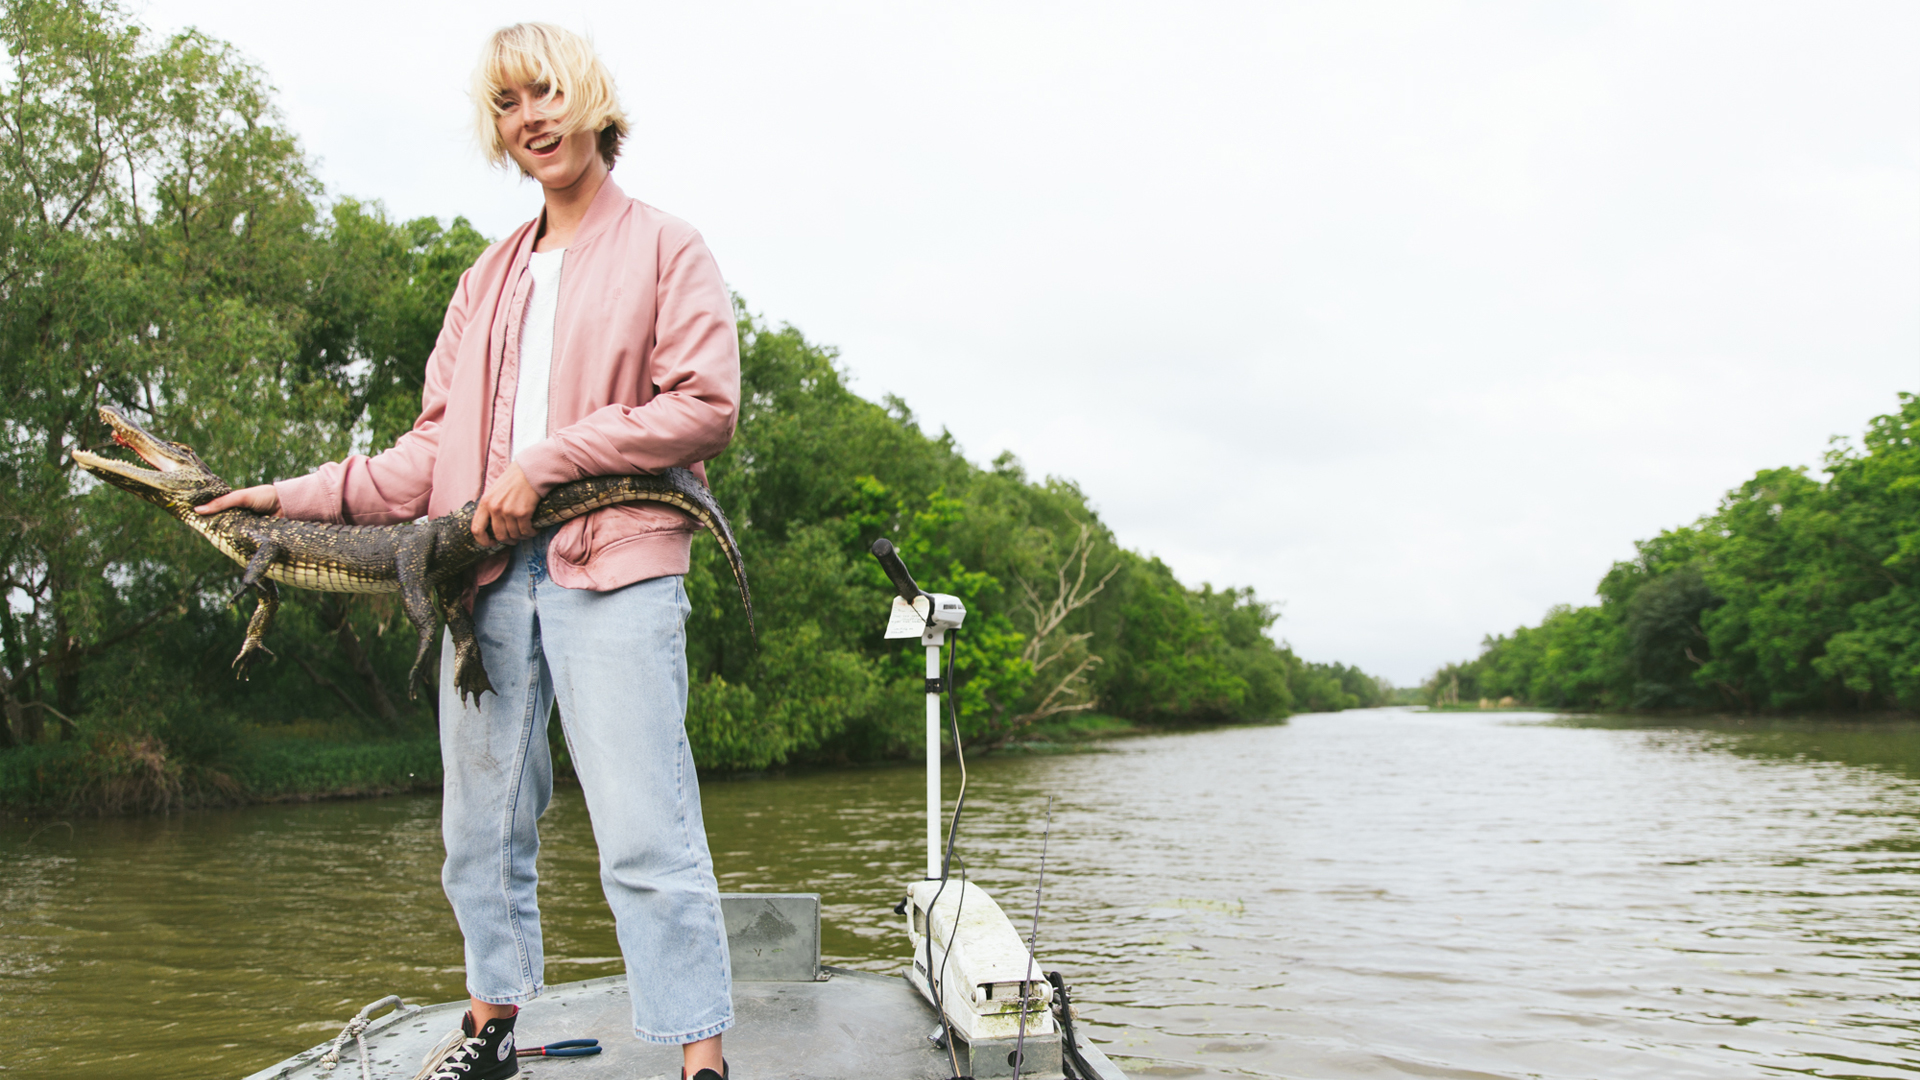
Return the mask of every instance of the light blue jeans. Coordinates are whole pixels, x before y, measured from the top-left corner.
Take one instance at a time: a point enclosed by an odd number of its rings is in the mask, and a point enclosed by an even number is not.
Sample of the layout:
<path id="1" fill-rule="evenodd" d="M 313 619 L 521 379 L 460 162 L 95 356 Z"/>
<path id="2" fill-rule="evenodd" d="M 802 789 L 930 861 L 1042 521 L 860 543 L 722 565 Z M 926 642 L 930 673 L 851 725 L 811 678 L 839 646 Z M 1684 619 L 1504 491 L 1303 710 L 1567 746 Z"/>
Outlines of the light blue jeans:
<path id="1" fill-rule="evenodd" d="M 657 578 L 605 593 L 559 587 L 546 574 L 548 531 L 516 546 L 506 573 L 479 593 L 473 617 L 487 671 L 495 692 L 476 705 L 463 705 L 454 689 L 451 646 L 442 644 L 441 740 L 444 770 L 443 836 L 447 853 L 442 881 L 463 934 L 468 990 L 479 1001 L 515 1005 L 537 997 L 543 986 L 544 962 L 537 896 L 538 819 L 551 801 L 552 769 L 546 732 L 552 704 L 558 702 L 570 757 L 584 792 L 600 857 L 602 883 L 627 969 L 636 1036 L 651 1043 L 686 1044 L 719 1034 L 733 1024 L 729 955 L 684 719 L 688 691 L 684 626 L 690 607 L 680 576 Z"/>

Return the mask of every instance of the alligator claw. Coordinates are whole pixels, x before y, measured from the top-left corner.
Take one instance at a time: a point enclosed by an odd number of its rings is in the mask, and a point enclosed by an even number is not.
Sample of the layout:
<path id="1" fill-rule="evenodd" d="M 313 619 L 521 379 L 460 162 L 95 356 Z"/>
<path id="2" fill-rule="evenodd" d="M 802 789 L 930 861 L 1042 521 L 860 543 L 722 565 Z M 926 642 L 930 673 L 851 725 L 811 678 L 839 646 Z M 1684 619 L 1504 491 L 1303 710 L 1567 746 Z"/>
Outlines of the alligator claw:
<path id="1" fill-rule="evenodd" d="M 463 672 L 456 678 L 456 687 L 464 704 L 471 695 L 473 705 L 478 707 L 482 693 L 495 692 L 482 666 L 476 663 L 472 673 Z"/>
<path id="2" fill-rule="evenodd" d="M 477 707 L 482 694 L 495 691 L 486 672 L 476 643 L 475 647 L 456 650 L 456 662 L 455 685 L 463 703 L 471 696 L 473 704 Z"/>
<path id="3" fill-rule="evenodd" d="M 276 655 L 261 642 L 249 640 L 231 664 L 235 671 L 237 679 L 249 680 L 251 667 L 265 659 L 277 659 Z"/>

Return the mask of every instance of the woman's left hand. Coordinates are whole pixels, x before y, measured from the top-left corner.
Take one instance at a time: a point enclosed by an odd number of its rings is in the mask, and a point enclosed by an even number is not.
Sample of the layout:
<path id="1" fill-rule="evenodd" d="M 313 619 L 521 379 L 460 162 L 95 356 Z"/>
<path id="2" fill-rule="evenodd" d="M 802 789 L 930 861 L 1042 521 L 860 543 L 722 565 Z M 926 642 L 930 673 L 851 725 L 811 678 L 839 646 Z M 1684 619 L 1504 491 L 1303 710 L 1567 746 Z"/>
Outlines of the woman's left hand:
<path id="1" fill-rule="evenodd" d="M 508 469 L 483 495 L 479 501 L 472 520 L 471 531 L 477 542 L 483 546 L 514 543 L 535 535 L 531 523 L 539 498 L 517 463 L 510 463 Z"/>

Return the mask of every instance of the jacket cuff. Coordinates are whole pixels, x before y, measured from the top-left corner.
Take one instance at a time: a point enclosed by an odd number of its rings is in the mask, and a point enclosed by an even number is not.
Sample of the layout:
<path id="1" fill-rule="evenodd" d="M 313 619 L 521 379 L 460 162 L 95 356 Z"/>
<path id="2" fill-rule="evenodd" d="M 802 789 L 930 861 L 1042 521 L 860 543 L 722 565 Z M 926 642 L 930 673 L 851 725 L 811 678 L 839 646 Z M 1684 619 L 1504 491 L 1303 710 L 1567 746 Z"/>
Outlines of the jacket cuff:
<path id="1" fill-rule="evenodd" d="M 555 486 L 580 478 L 583 474 L 564 454 L 557 440 L 549 438 L 538 441 L 522 451 L 515 459 L 538 496 L 544 496 Z"/>
<path id="2" fill-rule="evenodd" d="M 280 502 L 280 515 L 288 519 L 337 523 L 344 522 L 338 493 L 330 489 L 325 479 L 315 473 L 299 478 L 277 481 L 273 484 Z"/>

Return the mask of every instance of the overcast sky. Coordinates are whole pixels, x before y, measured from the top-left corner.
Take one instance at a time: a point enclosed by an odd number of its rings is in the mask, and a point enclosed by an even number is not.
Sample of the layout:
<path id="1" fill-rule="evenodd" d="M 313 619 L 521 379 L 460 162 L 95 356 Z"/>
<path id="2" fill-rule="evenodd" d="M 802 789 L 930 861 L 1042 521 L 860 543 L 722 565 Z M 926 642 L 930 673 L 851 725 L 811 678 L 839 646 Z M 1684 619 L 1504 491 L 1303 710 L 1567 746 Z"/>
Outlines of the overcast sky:
<path id="1" fill-rule="evenodd" d="M 1126 546 L 1164 558 L 1188 584 L 1250 585 L 1285 608 L 1276 632 L 1308 659 L 1353 662 L 1405 685 L 1559 603 L 1581 603 L 1635 540 L 1692 520 L 1760 467 L 1818 464 L 1832 434 L 1854 434 L 1920 384 L 1920 4 L 1901 3 L 1155 4 L 436 3 L 257 4 L 257 0 L 167 0 L 135 8 L 155 30 L 197 25 L 260 62 L 332 193 L 382 201 L 397 217 L 463 215 L 495 237 L 538 211 L 538 189 L 487 169 L 471 139 L 466 82 L 483 37 L 499 24 L 536 17 L 590 32 L 617 75 L 635 134 L 615 175 L 625 190 L 700 227 L 731 284 L 764 316 L 838 348 L 861 394 L 897 393 L 980 462 L 1011 449 L 1033 473 L 1076 479 Z"/>

